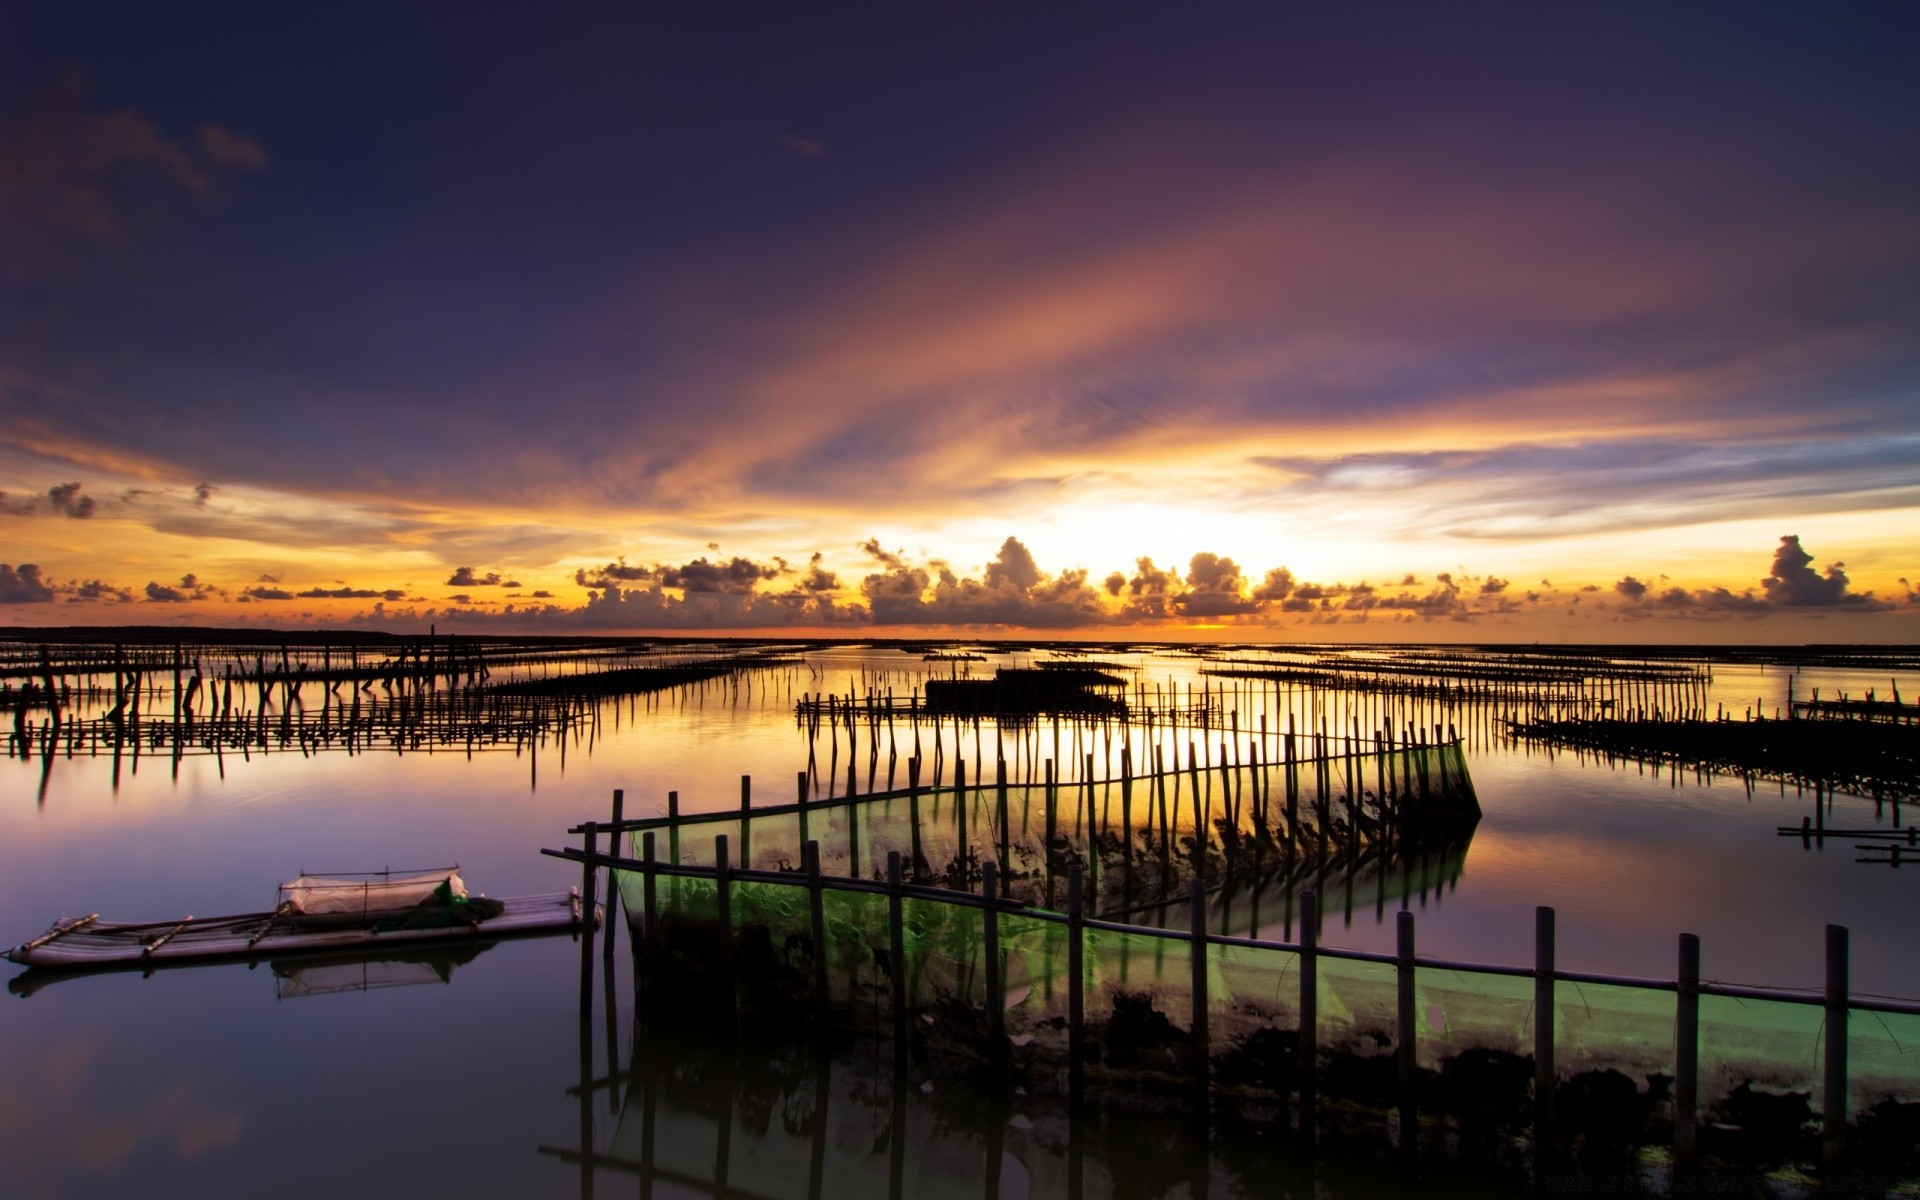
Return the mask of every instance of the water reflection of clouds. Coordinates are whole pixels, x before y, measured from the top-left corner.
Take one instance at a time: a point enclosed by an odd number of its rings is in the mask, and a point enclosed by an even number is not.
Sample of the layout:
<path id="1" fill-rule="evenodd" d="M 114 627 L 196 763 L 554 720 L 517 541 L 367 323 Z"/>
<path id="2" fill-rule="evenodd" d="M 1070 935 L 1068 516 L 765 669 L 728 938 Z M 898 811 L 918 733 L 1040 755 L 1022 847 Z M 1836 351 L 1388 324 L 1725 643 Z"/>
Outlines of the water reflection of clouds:
<path id="1" fill-rule="evenodd" d="M 238 1145 L 247 1127 L 246 1114 L 203 1101 L 192 1078 L 130 1086 L 124 1062 L 108 1062 L 104 1043 L 78 1033 L 61 1035 L 44 1043 L 11 1046 L 5 1072 L 0 1072 L 0 1161 L 4 1161 L 7 1186 L 26 1196 L 86 1195 L 85 1178 L 99 1179 L 119 1172 L 140 1156 L 156 1154 L 188 1163 Z"/>

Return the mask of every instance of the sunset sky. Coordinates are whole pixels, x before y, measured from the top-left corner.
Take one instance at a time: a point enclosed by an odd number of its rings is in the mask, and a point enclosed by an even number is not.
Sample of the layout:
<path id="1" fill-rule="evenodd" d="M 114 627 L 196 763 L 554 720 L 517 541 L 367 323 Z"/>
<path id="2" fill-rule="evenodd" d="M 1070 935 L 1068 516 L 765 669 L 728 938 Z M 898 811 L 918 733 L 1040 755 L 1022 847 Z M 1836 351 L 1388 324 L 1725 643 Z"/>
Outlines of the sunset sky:
<path id="1" fill-rule="evenodd" d="M 480 5 L 98 4 L 8 4 L 0 32 L 0 624 L 328 624 L 410 631 L 933 633 L 1323 640 L 1920 641 L 1920 298 L 1920 7 L 1891 5 Z"/>

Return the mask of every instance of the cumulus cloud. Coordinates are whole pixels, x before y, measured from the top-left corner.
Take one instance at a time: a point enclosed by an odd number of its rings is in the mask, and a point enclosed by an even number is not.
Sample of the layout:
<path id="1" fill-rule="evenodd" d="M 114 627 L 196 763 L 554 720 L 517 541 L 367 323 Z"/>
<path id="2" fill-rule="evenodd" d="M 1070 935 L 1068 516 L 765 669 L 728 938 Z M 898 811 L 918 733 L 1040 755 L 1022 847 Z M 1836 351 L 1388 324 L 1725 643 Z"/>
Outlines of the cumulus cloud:
<path id="1" fill-rule="evenodd" d="M 163 585 L 152 580 L 144 588 L 146 601 L 156 603 L 179 603 L 206 599 L 220 593 L 213 586 L 202 581 L 193 572 L 182 576 L 177 585 Z"/>
<path id="2" fill-rule="evenodd" d="M 396 601 L 406 598 L 402 589 L 376 589 L 356 588 L 344 586 L 330 589 L 315 586 L 296 593 L 299 598 L 316 599 L 381 599 L 389 601 Z"/>
<path id="3" fill-rule="evenodd" d="M 446 586 L 450 586 L 466 588 L 484 586 L 502 586 L 504 577 L 498 572 L 490 572 L 484 576 L 476 576 L 472 568 L 468 566 L 460 566 L 446 582 Z M 505 586 L 520 586 L 516 583 Z"/>
<path id="4" fill-rule="evenodd" d="M 78 482 L 67 482 L 50 487 L 47 492 L 28 496 L 12 496 L 0 491 L 0 513 L 17 516 L 30 516 L 45 512 L 75 519 L 88 519 L 96 513 L 96 500 L 81 494 L 83 485 Z"/>
<path id="5" fill-rule="evenodd" d="M 899 553 L 887 551 L 876 538 L 871 538 L 860 544 L 860 549 L 883 566 L 895 570 L 903 568 L 906 564 Z"/>
<path id="6" fill-rule="evenodd" d="M 1191 558 L 1183 592 L 1172 598 L 1181 615 L 1193 618 L 1208 618 L 1253 612 L 1259 603 L 1245 594 L 1246 582 L 1238 565 L 1232 559 L 1201 551 Z"/>
<path id="7" fill-rule="evenodd" d="M 865 607 L 838 603 L 829 595 L 817 595 L 798 590 L 784 592 L 692 591 L 676 595 L 656 580 L 646 587 L 626 587 L 611 581 L 591 591 L 584 605 L 572 606 L 553 604 L 507 604 L 494 611 L 480 609 L 467 594 L 449 598 L 455 607 L 422 610 L 389 608 L 384 600 L 353 621 L 373 625 L 419 625 L 435 620 L 463 627 L 537 632 L 550 631 L 640 632 L 647 631 L 741 630 L 840 626 L 863 623 L 867 618 Z"/>
<path id="8" fill-rule="evenodd" d="M 714 592 L 738 594 L 751 594 L 762 581 L 775 579 L 782 573 L 778 567 L 756 563 L 746 558 L 737 556 L 723 563 L 711 562 L 704 556 L 678 567 L 657 568 L 657 577 L 663 586 L 683 589 L 687 592 Z"/>
<path id="9" fill-rule="evenodd" d="M 1025 591 L 1034 587 L 1041 580 L 1041 573 L 1030 551 L 1014 537 L 1009 536 L 1002 545 L 995 559 L 986 566 L 985 581 L 987 587 L 995 589 L 1011 588 Z"/>
<path id="10" fill-rule="evenodd" d="M 1149 555 L 1136 558 L 1134 573 L 1125 582 L 1125 600 L 1121 615 L 1132 619 L 1161 620 L 1173 614 L 1173 600 L 1178 594 L 1182 584 L 1176 571 L 1160 569 Z"/>
<path id="11" fill-rule="evenodd" d="M 625 583 L 651 581 L 656 578 L 656 568 L 629 564 L 622 558 L 598 568 L 583 568 L 576 570 L 574 579 L 578 585 L 591 589 L 600 589 Z"/>
<path id="12" fill-rule="evenodd" d="M 130 602 L 135 598 L 131 589 L 116 586 L 97 579 L 93 579 L 73 584 L 67 598 L 69 603 L 108 602 L 121 603 Z"/>
<path id="13" fill-rule="evenodd" d="M 0 563 L 0 604 L 21 604 L 50 602 L 54 596 L 53 588 L 41 578 L 40 566 L 33 563 L 22 563 L 17 568 L 8 564 Z"/>
<path id="14" fill-rule="evenodd" d="M 838 590 L 839 584 L 837 574 L 823 568 L 824 553 L 816 551 L 811 556 L 808 570 L 798 586 L 802 590 L 813 593 L 825 594 Z"/>
<path id="15" fill-rule="evenodd" d="M 1614 584 L 1614 590 L 1624 598 L 1627 615 L 1637 617 L 1671 614 L 1708 617 L 1757 616 L 1789 610 L 1843 609 L 1856 612 L 1877 612 L 1894 606 L 1868 593 L 1851 592 L 1843 564 L 1835 562 L 1821 572 L 1813 570 L 1814 559 L 1794 535 L 1783 536 L 1773 554 L 1769 574 L 1760 580 L 1761 591 L 1735 592 L 1723 586 L 1690 590 L 1676 586 L 1658 589 L 1630 574 Z"/>
<path id="16" fill-rule="evenodd" d="M 1874 609 L 1887 607 L 1870 594 L 1850 593 L 1843 562 L 1830 564 L 1822 574 L 1813 570 L 1814 557 L 1803 548 L 1797 535 L 1785 535 L 1775 550 L 1770 572 L 1761 582 L 1768 600 L 1777 607 L 1810 608 L 1828 608 L 1847 607 Z"/>
<path id="17" fill-rule="evenodd" d="M 888 569 L 865 577 L 861 588 L 874 623 L 884 625 L 1009 626 L 1039 628 L 1068 628 L 1099 624 L 1109 619 L 1084 569 L 1069 569 L 1050 576 L 1040 571 L 1029 550 L 1017 538 L 1008 537 L 979 579 L 957 575 L 946 563 L 934 562 L 923 569 L 880 551 L 871 540 L 865 548 Z"/>
<path id="18" fill-rule="evenodd" d="M 1296 581 L 1291 571 L 1285 567 L 1278 567 L 1269 570 L 1261 584 L 1254 591 L 1253 595 L 1256 600 L 1264 602 L 1280 602 L 1286 600 L 1294 590 Z M 1412 582 L 1410 575 L 1406 582 Z"/>

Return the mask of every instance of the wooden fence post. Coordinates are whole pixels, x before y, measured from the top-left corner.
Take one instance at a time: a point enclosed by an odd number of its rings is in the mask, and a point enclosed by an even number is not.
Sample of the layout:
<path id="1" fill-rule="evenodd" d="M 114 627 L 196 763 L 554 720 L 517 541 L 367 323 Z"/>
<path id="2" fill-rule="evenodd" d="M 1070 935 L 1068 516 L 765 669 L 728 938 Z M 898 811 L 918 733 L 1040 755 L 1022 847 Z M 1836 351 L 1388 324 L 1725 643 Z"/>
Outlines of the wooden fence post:
<path id="1" fill-rule="evenodd" d="M 1304 1149 L 1310 1152 L 1314 1144 L 1317 1119 L 1317 938 L 1319 918 L 1318 896 L 1314 890 L 1309 889 L 1300 893 L 1299 978 L 1299 1025 L 1297 1040 L 1300 1106 L 1300 1138 Z"/>
<path id="2" fill-rule="evenodd" d="M 1046 758 L 1044 765 L 1044 806 L 1045 814 L 1046 858 L 1050 862 L 1054 855 L 1054 845 L 1058 829 L 1057 812 L 1055 766 L 1053 758 Z"/>
<path id="3" fill-rule="evenodd" d="M 718 928 L 720 959 L 720 970 L 728 1011 L 734 1012 L 737 1005 L 737 990 L 733 970 L 732 954 L 733 926 L 732 916 L 731 869 L 728 838 L 723 834 L 714 838 L 714 852 L 716 900 L 716 923 Z"/>
<path id="4" fill-rule="evenodd" d="M 1700 940 L 1695 934 L 1679 934 L 1675 1047 L 1675 1082 L 1674 1151 L 1676 1166 L 1684 1168 L 1692 1165 L 1696 1155 L 1699 1051 Z"/>
<path id="5" fill-rule="evenodd" d="M 743 773 L 740 778 L 740 835 L 739 864 L 742 869 L 752 869 L 751 843 L 751 821 L 752 795 L 751 776 Z"/>
<path id="6" fill-rule="evenodd" d="M 921 757 L 916 754 L 908 759 L 909 793 L 909 813 L 911 828 L 911 865 L 913 877 L 917 883 L 921 878 L 924 859 L 921 837 L 920 789 L 921 783 Z"/>
<path id="7" fill-rule="evenodd" d="M 608 885 L 603 937 L 603 957 L 610 965 L 613 958 L 616 938 L 620 905 L 620 893 L 613 874 L 613 869 L 609 866 L 607 877 Z M 612 797 L 611 818 L 608 853 L 614 857 L 620 856 L 620 826 L 623 819 L 624 789 L 614 789 Z"/>
<path id="8" fill-rule="evenodd" d="M 1534 1015 L 1535 1031 L 1535 1152 L 1544 1153 L 1552 1134 L 1553 1096 L 1557 1076 L 1555 1058 L 1555 910 L 1547 905 L 1536 907 L 1536 947 Z"/>
<path id="9" fill-rule="evenodd" d="M 1004 1017 L 1005 993 L 999 946 L 997 864 L 990 858 L 982 863 L 983 929 L 983 953 L 985 977 L 985 1003 L 989 1060 L 996 1065 L 1004 1061 L 1005 1053 Z"/>
<path id="10" fill-rule="evenodd" d="M 1210 1056 L 1208 976 L 1209 972 L 1206 894 L 1201 879 L 1196 875 L 1189 890 L 1190 924 L 1189 928 L 1192 1074 L 1195 1090 L 1194 1115 L 1203 1125 L 1208 1115 Z"/>
<path id="11" fill-rule="evenodd" d="M 643 937 L 650 950 L 658 943 L 658 918 L 656 852 L 656 834 L 650 830 L 642 834 L 642 855 L 645 866 L 643 876 Z"/>
<path id="12" fill-rule="evenodd" d="M 1398 1082 L 1401 1148 L 1408 1156 L 1416 1153 L 1418 1138 L 1417 1095 L 1417 1047 L 1415 949 L 1415 914 L 1402 909 L 1397 915 L 1397 944 L 1396 949 Z"/>
<path id="13" fill-rule="evenodd" d="M 1082 863 L 1074 860 L 1069 866 L 1067 885 L 1067 914 L 1068 944 L 1067 951 L 1068 989 L 1069 1081 L 1070 1103 L 1078 1104 L 1082 1099 L 1084 1083 L 1085 1027 L 1084 908 Z"/>
<path id="14" fill-rule="evenodd" d="M 957 834 L 956 864 L 959 872 L 960 886 L 964 889 L 967 871 L 968 847 L 966 776 L 964 760 L 956 756 L 954 777 L 955 800 L 954 804 Z"/>
<path id="15" fill-rule="evenodd" d="M 1008 783 L 1005 758 L 996 759 L 996 811 L 999 830 L 999 868 L 1003 875 L 1010 871 L 1010 843 Z"/>
<path id="16" fill-rule="evenodd" d="M 889 972 L 893 1013 L 894 1052 L 896 1065 L 903 1066 L 906 1060 L 907 1010 L 907 994 L 906 983 L 908 966 L 905 948 L 903 878 L 901 855 L 897 850 L 888 852 L 887 865 L 889 940 Z"/>
<path id="17" fill-rule="evenodd" d="M 589 821 L 584 827 L 583 838 L 584 853 L 582 870 L 581 989 L 579 1002 L 581 1015 L 591 1013 L 592 997 L 591 989 L 593 970 L 594 912 L 597 901 L 597 825 Z"/>
<path id="18" fill-rule="evenodd" d="M 1845 926 L 1827 925 L 1826 930 L 1825 1050 L 1822 1128 L 1823 1163 L 1828 1173 L 1838 1170 L 1845 1157 L 1848 1108 L 1849 936 Z"/>
<path id="19" fill-rule="evenodd" d="M 818 842 L 809 840 L 804 844 L 803 860 L 807 881 L 811 940 L 813 948 L 813 969 L 816 1007 L 824 1011 L 828 1001 L 828 974 L 826 930 Z"/>

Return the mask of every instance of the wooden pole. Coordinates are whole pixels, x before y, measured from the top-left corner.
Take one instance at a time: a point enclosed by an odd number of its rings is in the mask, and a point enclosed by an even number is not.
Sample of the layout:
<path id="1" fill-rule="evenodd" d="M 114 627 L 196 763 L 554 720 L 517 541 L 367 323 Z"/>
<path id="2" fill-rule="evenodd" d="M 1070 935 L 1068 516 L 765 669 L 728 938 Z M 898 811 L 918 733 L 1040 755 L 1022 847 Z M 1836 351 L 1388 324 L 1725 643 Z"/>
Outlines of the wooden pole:
<path id="1" fill-rule="evenodd" d="M 1076 1105 L 1082 1101 L 1084 1085 L 1085 1031 L 1084 905 L 1082 863 L 1074 860 L 1069 866 L 1067 885 L 1067 919 L 1068 936 L 1067 959 L 1068 982 L 1069 1086 L 1070 1103 Z"/>
<path id="2" fill-rule="evenodd" d="M 1190 927 L 1189 932 L 1191 1010 L 1191 1071 L 1195 1093 L 1193 1114 L 1199 1123 L 1205 1124 L 1207 1118 L 1210 1062 L 1210 1042 L 1208 1016 L 1208 946 L 1206 898 L 1202 880 L 1196 875 L 1189 888 Z"/>
<path id="3" fill-rule="evenodd" d="M 608 895 L 604 920 L 603 945 L 603 956 L 611 968 L 617 933 L 620 894 L 614 879 L 611 866 L 608 870 Z M 611 817 L 612 826 L 609 835 L 609 855 L 619 856 L 620 825 L 623 819 L 624 789 L 615 789 L 612 794 Z"/>
<path id="4" fill-rule="evenodd" d="M 1825 1064 L 1822 1099 L 1822 1135 L 1823 1163 L 1828 1172 L 1838 1171 L 1845 1157 L 1848 1109 L 1849 939 L 1848 928 L 1829 924 L 1826 929 Z"/>
<path id="5" fill-rule="evenodd" d="M 1415 914 L 1408 910 L 1401 910 L 1397 915 L 1397 944 L 1396 949 L 1398 1082 L 1401 1150 L 1410 1156 L 1416 1152 L 1418 1137 L 1417 1101 L 1417 1048 L 1415 954 Z"/>
<path id="6" fill-rule="evenodd" d="M 803 861 L 807 880 L 811 942 L 813 947 L 813 970 L 816 1007 L 824 1011 L 828 1001 L 827 944 L 818 842 L 810 840 L 804 844 Z"/>
<path id="7" fill-rule="evenodd" d="M 887 865 L 889 919 L 889 970 L 893 1015 L 894 1054 L 896 1066 L 903 1067 L 906 1061 L 907 1013 L 907 968 L 904 934 L 903 872 L 900 852 L 888 852 Z"/>
<path id="8" fill-rule="evenodd" d="M 593 924 L 596 901 L 597 867 L 598 863 L 597 844 L 598 826 L 587 822 L 583 834 L 584 853 L 582 871 L 582 943 L 579 1012 L 584 1016 L 590 1014 L 592 1003 L 593 954 Z"/>
<path id="9" fill-rule="evenodd" d="M 1317 1117 L 1317 938 L 1319 918 L 1318 896 L 1313 889 L 1300 893 L 1299 975 L 1299 1025 L 1297 1040 L 1300 1107 L 1299 1134 L 1303 1150 L 1310 1152 L 1314 1146 Z"/>
<path id="10" fill-rule="evenodd" d="M 1004 1061 L 1006 1051 L 1004 1028 L 1005 991 L 999 945 L 998 912 L 999 896 L 996 863 L 989 859 L 982 863 L 983 929 L 983 952 L 985 979 L 985 1007 L 987 1019 L 988 1056 L 991 1063 L 998 1065 Z"/>
<path id="11" fill-rule="evenodd" d="M 739 864 L 744 869 L 751 869 L 752 864 L 751 847 L 751 800 L 752 788 L 750 775 L 742 774 L 740 778 L 740 847 Z"/>
<path id="12" fill-rule="evenodd" d="M 642 834 L 642 856 L 645 867 L 643 873 L 643 938 L 649 949 L 657 944 L 659 919 L 658 914 L 656 856 L 656 834 L 650 830 Z"/>
<path id="13" fill-rule="evenodd" d="M 914 879 L 918 881 L 921 877 L 921 865 L 924 860 L 921 836 L 920 805 L 921 756 L 917 753 L 908 759 L 909 795 L 909 809 L 911 848 L 911 865 Z"/>
<path id="14" fill-rule="evenodd" d="M 962 889 L 967 872 L 968 850 L 966 775 L 964 760 L 956 753 L 955 768 L 955 780 L 956 858 L 956 864 Z"/>
<path id="15" fill-rule="evenodd" d="M 1010 850 L 1009 807 L 1007 768 L 1004 756 L 996 759 L 996 812 L 999 829 L 999 868 L 1003 875 L 1010 871 Z"/>
<path id="16" fill-rule="evenodd" d="M 731 868 L 728 839 L 725 834 L 715 836 L 714 850 L 716 901 L 716 920 L 719 943 L 720 971 L 728 1012 L 734 1014 L 737 1004 L 737 989 L 733 971 L 732 954 L 733 929 L 731 895 Z"/>
<path id="17" fill-rule="evenodd" d="M 1534 1014 L 1535 1032 L 1535 1152 L 1544 1154 L 1551 1136 L 1553 1095 L 1556 1078 L 1555 1055 L 1555 910 L 1548 906 L 1538 906 L 1536 910 L 1536 949 Z"/>
<path id="18" fill-rule="evenodd" d="M 1700 940 L 1695 934 L 1679 934 L 1675 1048 L 1674 1154 L 1676 1167 L 1690 1167 L 1696 1157 L 1699 1049 Z"/>

